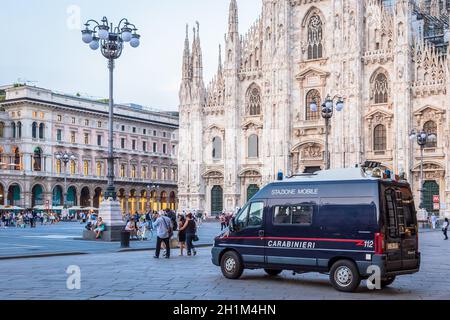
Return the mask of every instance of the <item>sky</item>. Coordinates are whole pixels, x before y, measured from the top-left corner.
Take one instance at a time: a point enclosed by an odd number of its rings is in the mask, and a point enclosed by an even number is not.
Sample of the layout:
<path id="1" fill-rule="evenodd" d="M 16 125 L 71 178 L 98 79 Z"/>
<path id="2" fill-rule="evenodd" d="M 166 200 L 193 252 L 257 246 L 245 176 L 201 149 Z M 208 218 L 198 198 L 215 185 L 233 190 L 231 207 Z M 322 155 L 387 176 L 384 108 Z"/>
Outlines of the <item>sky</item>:
<path id="1" fill-rule="evenodd" d="M 118 23 L 124 16 L 137 26 L 141 35 L 141 47 L 134 49 L 127 45 L 121 58 L 116 62 L 115 79 L 115 103 L 134 103 L 163 110 L 177 110 L 179 102 L 178 93 L 181 77 L 181 69 L 186 23 L 190 25 L 190 37 L 192 41 L 192 28 L 199 20 L 204 63 L 205 84 L 207 84 L 217 70 L 219 44 L 223 44 L 228 24 L 228 14 L 229 0 L 173 0 L 169 1 L 143 0 L 16 0 L 3 2 L 0 12 L 0 25 L 2 29 L 3 39 L 0 49 L 0 85 L 22 82 L 59 92 L 74 94 L 80 93 L 84 97 L 98 99 L 108 97 L 108 78 L 107 61 L 99 51 L 93 51 L 81 41 L 81 29 L 87 19 L 101 20 L 104 15 L 112 22 Z M 261 12 L 261 0 L 238 0 L 240 27 L 240 32 L 245 33 Z"/>

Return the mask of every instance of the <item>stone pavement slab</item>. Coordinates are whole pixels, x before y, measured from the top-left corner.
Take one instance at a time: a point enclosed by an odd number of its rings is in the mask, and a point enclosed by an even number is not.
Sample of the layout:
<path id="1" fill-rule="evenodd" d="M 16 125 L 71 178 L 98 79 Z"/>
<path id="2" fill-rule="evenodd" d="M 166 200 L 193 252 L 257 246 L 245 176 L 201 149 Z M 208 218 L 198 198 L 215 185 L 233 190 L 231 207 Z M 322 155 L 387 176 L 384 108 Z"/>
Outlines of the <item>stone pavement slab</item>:
<path id="1" fill-rule="evenodd" d="M 0 261 L 0 299 L 5 300 L 30 299 L 58 299 L 133 300 L 137 299 L 156 300 L 164 299 L 177 300 L 191 299 L 200 300 L 252 300 L 256 299 L 271 300 L 315 300 L 319 299 L 338 300 L 350 299 L 361 300 L 397 300 L 412 299 L 417 300 L 440 299 L 450 299 L 450 280 L 448 276 L 450 265 L 450 242 L 444 242 L 440 233 L 427 233 L 421 235 L 421 249 L 423 256 L 422 271 L 415 275 L 399 277 L 392 287 L 381 291 L 370 291 L 364 286 L 355 294 L 346 294 L 335 291 L 329 283 L 327 276 L 314 273 L 294 276 L 288 272 L 284 272 L 280 277 L 270 278 L 262 270 L 246 271 L 240 280 L 233 281 L 224 279 L 219 269 L 211 264 L 210 248 L 200 249 L 197 257 L 181 257 L 175 256 L 169 260 L 164 259 L 154 260 L 151 252 L 107 253 L 79 256 L 52 257 L 48 258 L 7 260 Z M 68 290 L 66 286 L 67 277 L 66 270 L 69 265 L 78 265 L 81 270 L 81 290 Z"/>

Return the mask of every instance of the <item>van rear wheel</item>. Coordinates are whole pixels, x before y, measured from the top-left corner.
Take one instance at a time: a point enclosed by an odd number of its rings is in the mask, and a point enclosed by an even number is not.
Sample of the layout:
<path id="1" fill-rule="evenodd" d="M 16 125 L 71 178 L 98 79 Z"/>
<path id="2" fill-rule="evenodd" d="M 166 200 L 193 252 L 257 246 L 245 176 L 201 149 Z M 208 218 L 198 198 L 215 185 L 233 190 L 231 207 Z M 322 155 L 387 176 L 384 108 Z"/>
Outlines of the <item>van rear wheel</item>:
<path id="1" fill-rule="evenodd" d="M 227 251 L 223 256 L 221 260 L 221 269 L 223 274 L 227 279 L 231 279 L 234 280 L 238 279 L 242 276 L 244 269 L 243 264 L 239 255 L 234 251 Z"/>
<path id="2" fill-rule="evenodd" d="M 264 269 L 266 273 L 270 276 L 274 277 L 280 275 L 282 272 L 282 270 L 266 269 Z"/>
<path id="3" fill-rule="evenodd" d="M 354 292 L 359 286 L 361 282 L 361 277 L 358 270 L 356 266 L 353 262 L 346 260 L 340 260 L 333 265 L 330 272 L 330 281 L 335 289 L 342 292 Z"/>

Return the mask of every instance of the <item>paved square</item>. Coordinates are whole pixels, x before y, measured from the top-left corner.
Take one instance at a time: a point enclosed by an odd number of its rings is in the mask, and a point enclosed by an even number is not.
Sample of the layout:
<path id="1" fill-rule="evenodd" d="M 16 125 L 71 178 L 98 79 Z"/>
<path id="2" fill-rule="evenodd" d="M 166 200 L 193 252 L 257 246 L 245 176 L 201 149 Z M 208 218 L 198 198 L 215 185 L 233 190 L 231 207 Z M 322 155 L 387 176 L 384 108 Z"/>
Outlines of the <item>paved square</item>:
<path id="1" fill-rule="evenodd" d="M 0 259 L 4 258 L 22 256 L 73 253 L 103 253 L 120 251 L 120 243 L 107 243 L 99 241 L 84 241 L 80 240 L 85 226 L 78 223 L 72 222 L 66 222 L 55 225 L 38 225 L 36 229 L 0 228 Z M 200 244 L 207 244 L 211 245 L 215 236 L 220 233 L 220 225 L 217 223 L 205 223 L 200 226 L 199 230 Z M 130 245 L 130 249 L 154 249 L 156 245 L 156 236 L 150 241 L 132 241 Z"/>
<path id="2" fill-rule="evenodd" d="M 421 250 L 423 254 L 422 271 L 416 275 L 399 277 L 392 287 L 381 291 L 373 292 L 363 287 L 356 294 L 345 294 L 335 291 L 328 282 L 328 277 L 324 275 L 310 274 L 293 276 L 290 272 L 285 272 L 279 277 L 270 279 L 263 271 L 246 271 L 242 279 L 237 281 L 223 279 L 219 269 L 211 264 L 209 248 L 201 249 L 197 257 L 181 257 L 175 256 L 170 260 L 154 260 L 151 252 L 113 253 L 30 259 L 23 259 L 0 261 L 0 299 L 93 299 L 112 300 L 125 299 L 226 300 L 281 299 L 286 300 L 311 299 L 450 299 L 450 280 L 447 273 L 450 268 L 450 242 L 444 242 L 440 233 L 429 232 L 421 234 Z M 69 265 L 78 265 L 81 269 L 81 290 L 69 291 L 66 286 L 67 277 L 66 270 Z"/>

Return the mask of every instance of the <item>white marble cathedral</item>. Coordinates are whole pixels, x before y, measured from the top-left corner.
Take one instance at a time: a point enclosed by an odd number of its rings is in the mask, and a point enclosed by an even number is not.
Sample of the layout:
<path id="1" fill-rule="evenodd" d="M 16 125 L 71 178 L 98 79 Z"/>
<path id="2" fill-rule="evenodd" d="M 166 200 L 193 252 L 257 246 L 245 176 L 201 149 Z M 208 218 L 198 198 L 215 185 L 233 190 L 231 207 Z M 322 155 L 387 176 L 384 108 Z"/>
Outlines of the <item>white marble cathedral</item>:
<path id="1" fill-rule="evenodd" d="M 450 1 L 430 0 L 262 0 L 262 14 L 244 36 L 238 32 L 238 10 L 236 0 L 231 0 L 228 31 L 225 37 L 225 54 L 220 56 L 217 74 L 208 85 L 204 86 L 199 24 L 194 30 L 192 50 L 187 32 L 183 60 L 183 72 L 180 97 L 179 200 L 181 209 L 195 209 L 214 214 L 242 206 L 259 188 L 276 179 L 277 173 L 313 172 L 324 168 L 325 123 L 319 113 L 311 112 L 309 105 L 312 100 L 324 101 L 327 95 L 344 97 L 345 110 L 335 114 L 330 124 L 331 168 L 353 167 L 367 160 L 378 161 L 396 173 L 405 172 L 414 189 L 419 203 L 420 147 L 409 139 L 410 130 L 425 130 L 438 136 L 437 142 L 428 144 L 425 149 L 425 204 L 428 210 L 446 215 L 450 213 L 449 133 L 450 87 L 448 40 L 448 12 Z M 441 202 L 435 203 L 438 194 Z"/>

